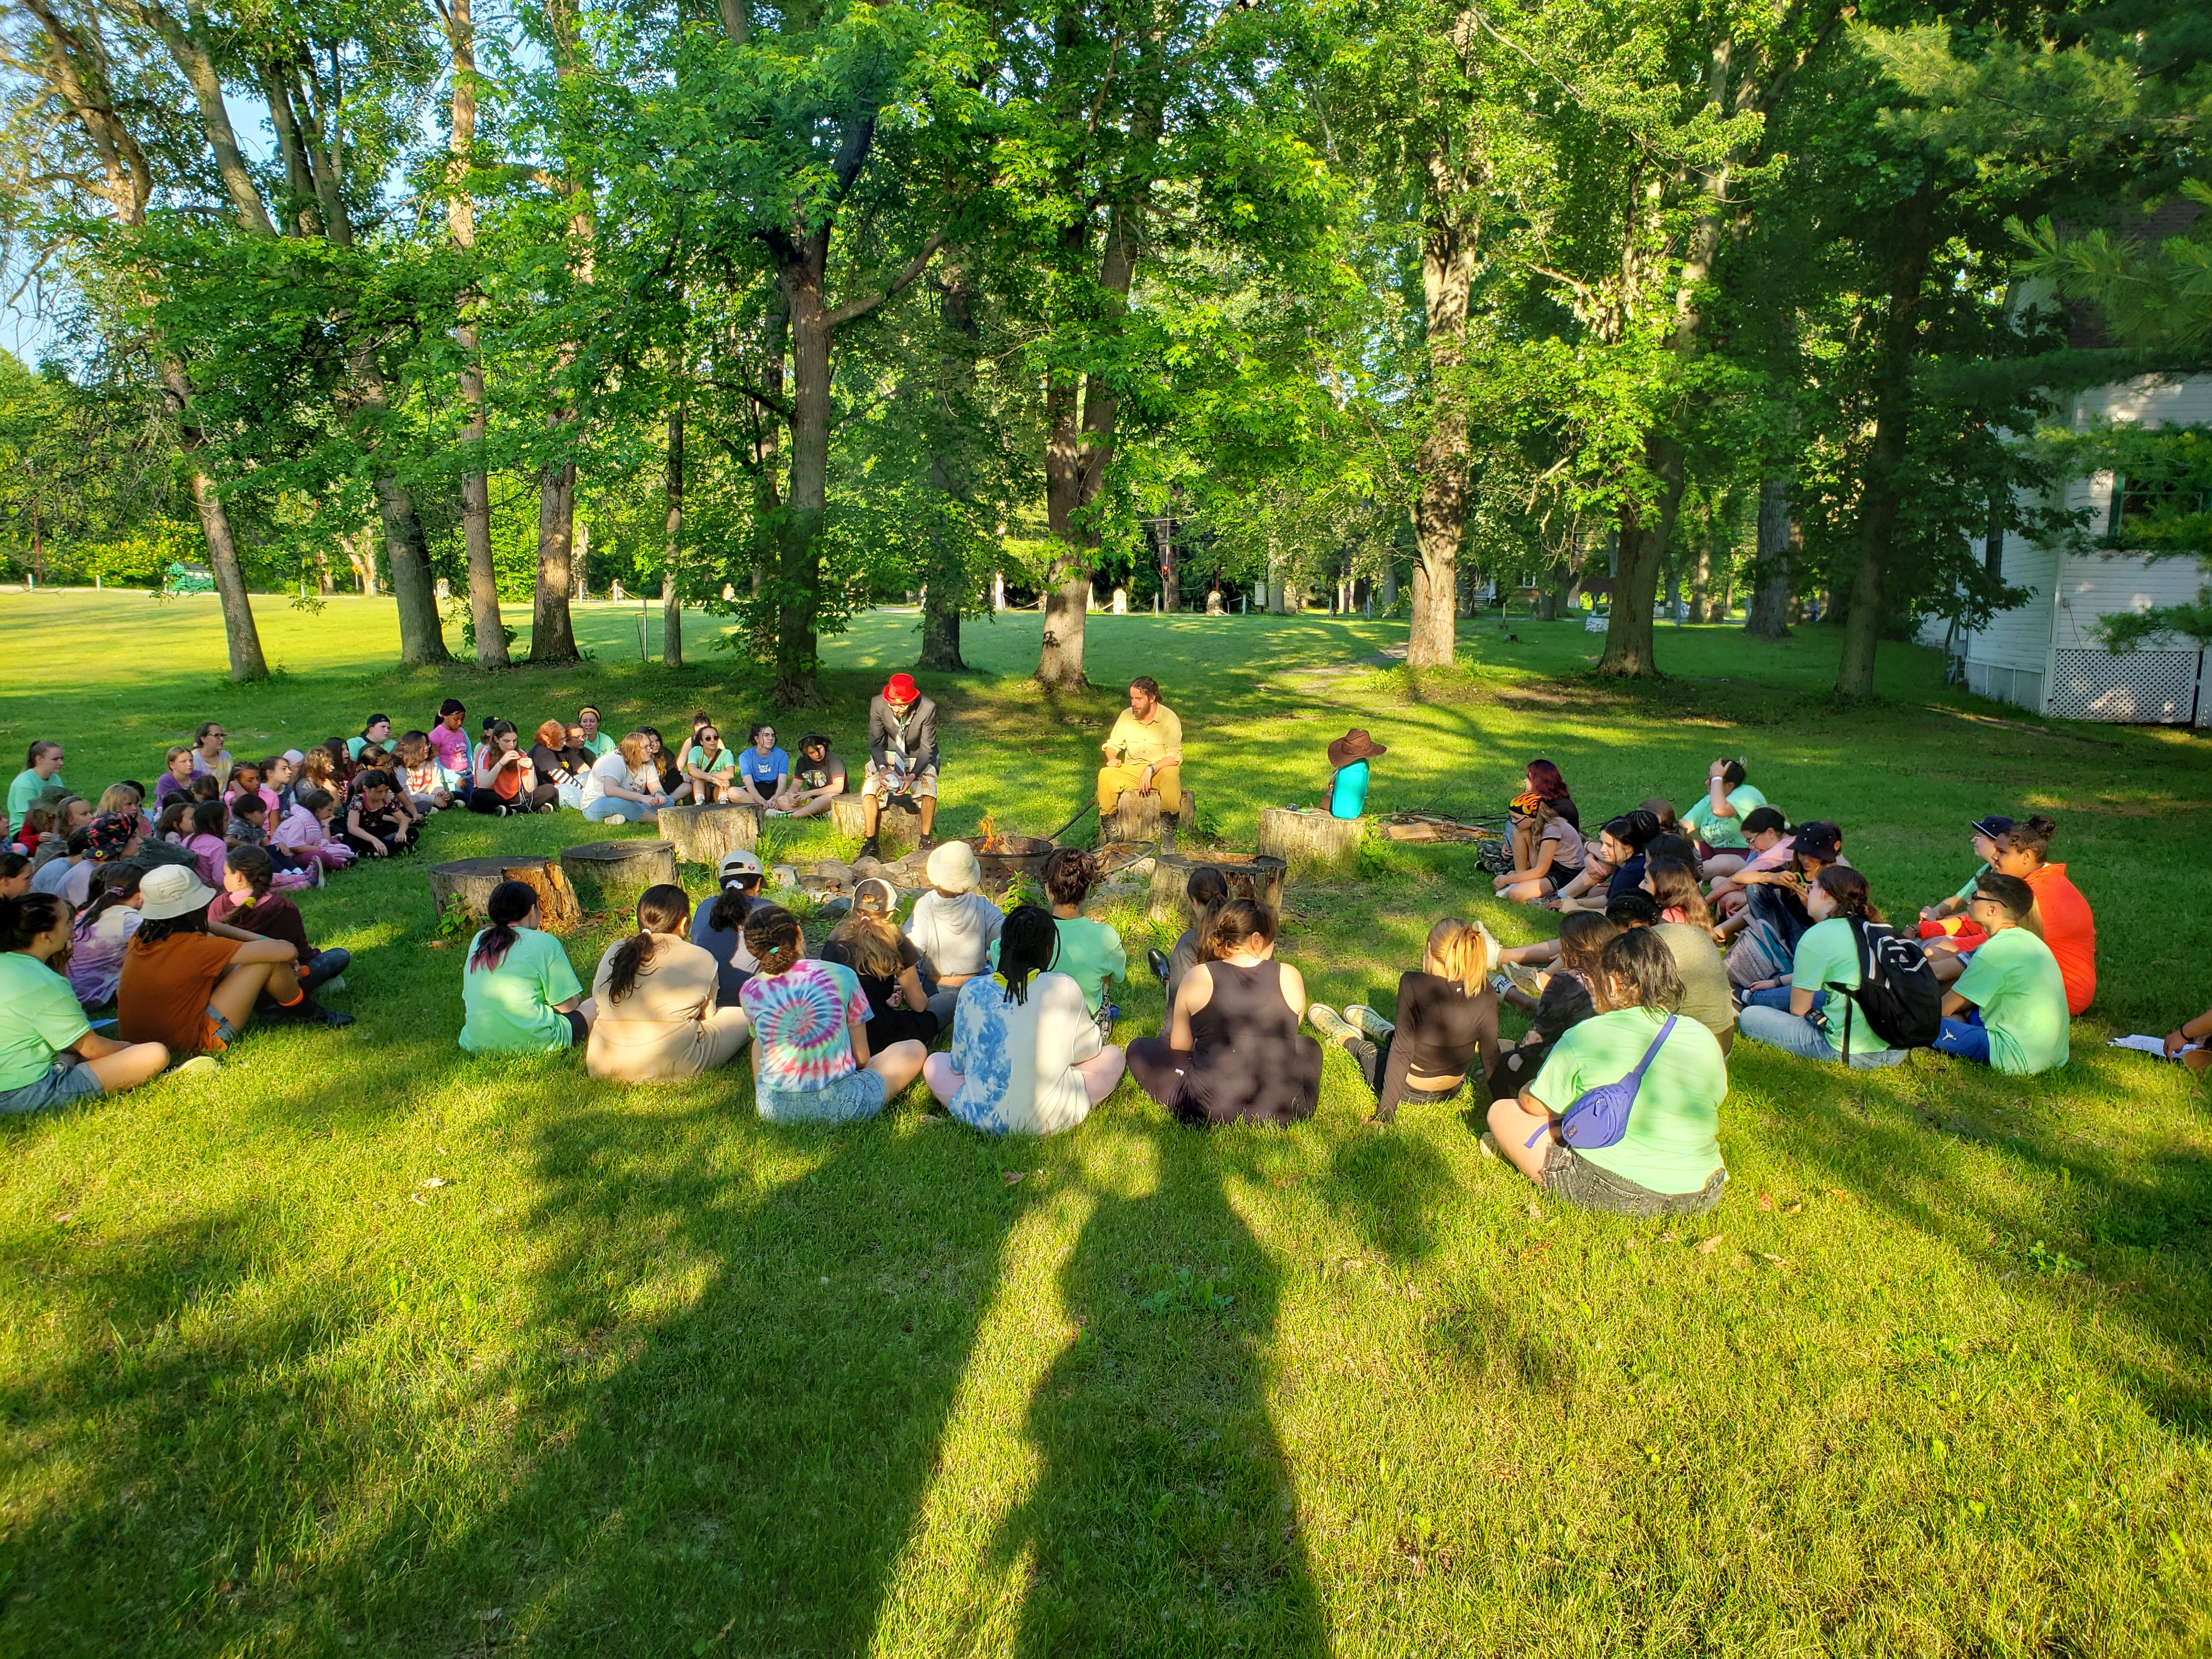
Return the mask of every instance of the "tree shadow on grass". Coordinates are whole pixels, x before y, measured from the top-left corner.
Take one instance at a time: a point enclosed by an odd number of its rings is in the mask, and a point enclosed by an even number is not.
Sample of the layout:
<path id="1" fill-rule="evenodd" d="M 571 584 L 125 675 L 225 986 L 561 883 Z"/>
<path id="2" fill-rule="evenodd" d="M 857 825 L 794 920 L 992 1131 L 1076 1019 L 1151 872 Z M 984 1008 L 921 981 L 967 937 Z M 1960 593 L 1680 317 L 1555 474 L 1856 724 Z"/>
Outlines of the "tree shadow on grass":
<path id="1" fill-rule="evenodd" d="M 2208 1330 L 2212 1330 L 2212 1166 L 2192 1149 L 2154 1150 L 2130 1159 L 2126 1146 L 2035 1121 L 2045 1114 L 2066 1125 L 2064 1094 L 2089 1082 L 2081 1075 L 2013 1079 L 1930 1054 L 1918 1054 L 1893 1098 L 1895 1109 L 1867 1112 L 1832 1092 L 1807 1093 L 1777 1125 L 1776 1146 L 1915 1231 L 1984 1262 L 2019 1295 L 2104 1322 L 2116 1316 L 2147 1342 L 2109 1345 L 2100 1363 L 2160 1423 L 2199 1439 L 2212 1436 L 2212 1369 L 2208 1369 Z M 1978 1164 L 1994 1155 L 2014 1162 L 2013 1179 Z M 2092 1073 L 2107 1060 L 2076 1062 Z"/>
<path id="2" fill-rule="evenodd" d="M 727 1652 L 860 1653 L 867 1647 L 899 1549 L 927 1486 L 981 1316 L 999 1279 L 1002 1249 L 1028 1200 L 998 1180 L 995 1152 L 945 1124 L 904 1118 L 831 1130 L 772 1127 L 752 1119 L 750 1080 L 733 1078 L 574 1112 L 544 1126 L 536 1152 L 543 1197 L 529 1224 L 537 1241 L 526 1348 L 491 1386 L 522 1402 L 507 1490 L 447 1529 L 404 1516 L 358 1557 L 380 1582 L 361 1584 L 361 1627 L 403 1642 L 449 1641 L 474 1610 L 500 1609 L 493 1638 L 529 1638 L 530 1651 L 691 1652 L 702 1641 Z"/>
<path id="3" fill-rule="evenodd" d="M 1265 1132 L 1199 1132 L 1155 1121 L 1146 1127 L 1159 1177 L 1153 1191 L 1102 1195 L 1060 1276 L 1064 1300 L 1081 1334 L 1053 1364 L 1032 1398 L 1025 1429 L 1042 1468 L 1036 1485 L 1000 1534 L 999 1560 L 1027 1568 L 1018 1650 L 1025 1655 L 1150 1652 L 1322 1654 L 1328 1640 L 1299 1532 L 1295 1489 L 1267 1405 L 1267 1370 L 1280 1292 L 1281 1272 L 1237 1212 L 1225 1182 L 1265 1177 Z"/>

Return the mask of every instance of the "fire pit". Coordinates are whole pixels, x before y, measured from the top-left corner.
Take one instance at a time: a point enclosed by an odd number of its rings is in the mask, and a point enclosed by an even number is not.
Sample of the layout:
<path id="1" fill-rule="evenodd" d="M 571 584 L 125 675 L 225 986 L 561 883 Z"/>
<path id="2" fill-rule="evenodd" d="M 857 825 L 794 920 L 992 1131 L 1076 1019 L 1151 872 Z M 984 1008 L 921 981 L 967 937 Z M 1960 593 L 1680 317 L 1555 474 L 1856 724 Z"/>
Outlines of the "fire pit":
<path id="1" fill-rule="evenodd" d="M 1042 866 L 1047 857 L 1055 849 L 1055 843 L 1045 838 L 1016 834 L 992 834 L 975 842 L 975 849 L 984 883 L 1002 887 L 1018 877 L 1034 884 L 1041 880 Z"/>

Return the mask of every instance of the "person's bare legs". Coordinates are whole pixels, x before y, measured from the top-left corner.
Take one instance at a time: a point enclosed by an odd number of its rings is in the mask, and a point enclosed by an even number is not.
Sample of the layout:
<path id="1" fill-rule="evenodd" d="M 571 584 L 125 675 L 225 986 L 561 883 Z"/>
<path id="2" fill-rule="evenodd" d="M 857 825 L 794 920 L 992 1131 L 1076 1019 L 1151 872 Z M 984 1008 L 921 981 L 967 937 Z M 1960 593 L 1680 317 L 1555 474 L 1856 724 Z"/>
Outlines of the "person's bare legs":
<path id="1" fill-rule="evenodd" d="M 1086 1094 L 1091 1105 L 1095 1107 L 1110 1094 L 1120 1080 L 1126 1068 L 1126 1054 L 1123 1048 L 1115 1045 L 1106 1045 L 1099 1054 L 1085 1061 L 1077 1063 L 1073 1069 L 1082 1077 Z"/>
<path id="2" fill-rule="evenodd" d="M 1965 957 L 1950 951 L 1929 951 L 1924 955 L 1935 976 L 1941 984 L 1948 985 L 1954 983 L 1963 974 L 1967 964 Z"/>
<path id="3" fill-rule="evenodd" d="M 252 1016 L 258 997 L 265 989 L 280 1003 L 298 1000 L 298 980 L 294 964 L 280 963 L 236 963 L 226 970 L 209 1000 L 209 1005 L 222 1015 L 234 1030 L 243 1033 Z"/>
<path id="4" fill-rule="evenodd" d="M 100 1081 L 104 1092 L 114 1092 L 137 1087 L 161 1073 L 169 1065 L 170 1054 L 166 1046 L 158 1042 L 142 1042 L 127 1046 L 96 1059 L 88 1059 L 83 1062 Z"/>
<path id="5" fill-rule="evenodd" d="M 882 808 L 882 799 L 873 789 L 863 793 L 864 839 L 873 839 L 878 834 L 879 819 Z"/>
<path id="6" fill-rule="evenodd" d="M 921 835 L 924 837 L 929 837 L 933 833 L 933 821 L 937 806 L 936 798 L 933 795 L 920 795 L 915 797 L 921 821 Z"/>
<path id="7" fill-rule="evenodd" d="M 940 1104 L 948 1106 L 964 1083 L 964 1075 L 954 1070 L 949 1053 L 931 1053 L 925 1057 L 923 1077 L 932 1093 Z"/>
<path id="8" fill-rule="evenodd" d="M 884 1079 L 886 1103 L 902 1092 L 921 1073 L 928 1052 L 923 1042 L 909 1039 L 890 1044 L 880 1053 L 871 1056 L 865 1068 L 876 1073 Z"/>
<path id="9" fill-rule="evenodd" d="M 1743 856 L 1735 853 L 1717 852 L 1713 855 L 1701 860 L 1702 872 L 1707 880 L 1730 876 L 1741 870 L 1748 860 Z"/>
<path id="10" fill-rule="evenodd" d="M 1536 942 L 1528 945 L 1504 949 L 1500 953 L 1500 961 L 1537 966 L 1547 966 L 1557 962 L 1560 954 L 1559 940 L 1553 939 Z"/>
<path id="11" fill-rule="evenodd" d="M 1504 891 L 1502 896 L 1510 902 L 1522 903 L 1534 903 L 1547 896 L 1552 885 L 1548 878 L 1541 878 L 1536 879 L 1517 883 Z"/>
<path id="12" fill-rule="evenodd" d="M 1524 1111 L 1517 1099 L 1502 1099 L 1492 1102 L 1487 1115 L 1489 1128 L 1495 1139 L 1499 1154 L 1533 1181 L 1540 1183 L 1551 1145 L 1550 1115 Z M 1532 1136 L 1535 1136 L 1534 1146 L 1527 1144 Z"/>

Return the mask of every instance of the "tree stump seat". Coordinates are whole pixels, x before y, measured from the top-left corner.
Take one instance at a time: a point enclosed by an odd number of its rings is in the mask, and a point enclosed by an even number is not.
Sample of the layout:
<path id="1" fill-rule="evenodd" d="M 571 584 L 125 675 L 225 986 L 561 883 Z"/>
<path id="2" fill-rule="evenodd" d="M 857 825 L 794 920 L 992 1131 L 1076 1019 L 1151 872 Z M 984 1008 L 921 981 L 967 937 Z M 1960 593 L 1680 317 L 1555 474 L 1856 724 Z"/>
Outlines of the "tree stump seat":
<path id="1" fill-rule="evenodd" d="M 921 823 L 918 810 L 894 800 L 884 804 L 878 820 L 878 841 L 883 848 L 912 849 L 919 842 Z M 838 835 L 857 840 L 866 836 L 864 794 L 850 791 L 831 799 L 831 817 Z"/>
<path id="2" fill-rule="evenodd" d="M 571 930 L 580 921 L 580 905 L 561 866 L 547 858 L 518 854 L 468 859 L 432 866 L 426 872 L 434 902 L 441 916 L 456 905 L 465 918 L 481 922 L 489 921 L 488 907 L 491 892 L 503 882 L 515 879 L 532 887 L 538 893 L 544 930 L 557 933 Z"/>
<path id="3" fill-rule="evenodd" d="M 1356 873 L 1365 830 L 1364 819 L 1338 819 L 1325 811 L 1272 808 L 1262 811 L 1258 841 L 1259 851 L 1284 860 L 1292 878 L 1341 878 Z"/>
<path id="4" fill-rule="evenodd" d="M 677 882 L 675 848 L 665 840 L 639 839 L 582 843 L 566 848 L 559 860 L 585 908 L 606 909 L 628 902 L 649 886 Z"/>
<path id="5" fill-rule="evenodd" d="M 1147 896 L 1147 913 L 1152 919 L 1186 924 L 1191 920 L 1186 890 L 1193 872 L 1209 866 L 1222 872 L 1232 897 L 1252 899 L 1279 915 L 1286 872 L 1285 860 L 1271 855 L 1235 853 L 1182 854 L 1163 851 L 1154 861 Z"/>
<path id="6" fill-rule="evenodd" d="M 1124 790 L 1111 811 L 1101 815 L 1101 839 L 1111 842 L 1161 842 L 1164 847 L 1171 847 L 1176 834 L 1194 825 L 1196 814 L 1195 793 L 1186 787 L 1182 792 L 1178 812 L 1171 817 L 1163 812 L 1161 798 L 1157 792 L 1140 794 L 1133 790 Z"/>
<path id="7" fill-rule="evenodd" d="M 743 803 L 668 805 L 658 810 L 658 826 L 663 838 L 673 847 L 678 861 L 715 868 L 732 851 L 756 851 L 759 843 L 763 815 L 761 807 Z"/>

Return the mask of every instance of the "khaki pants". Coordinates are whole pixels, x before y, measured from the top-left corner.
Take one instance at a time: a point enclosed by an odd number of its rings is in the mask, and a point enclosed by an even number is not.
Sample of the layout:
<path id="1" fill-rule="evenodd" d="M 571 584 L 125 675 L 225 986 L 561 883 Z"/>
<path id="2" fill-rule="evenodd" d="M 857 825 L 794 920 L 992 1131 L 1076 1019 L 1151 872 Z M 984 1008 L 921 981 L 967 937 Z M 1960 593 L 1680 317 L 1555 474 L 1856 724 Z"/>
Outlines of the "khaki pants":
<path id="1" fill-rule="evenodd" d="M 1110 765 L 1101 768 L 1097 775 L 1097 805 L 1102 814 L 1111 812 L 1123 792 L 1135 792 L 1142 778 L 1144 768 L 1132 765 Z M 1167 765 L 1154 771 L 1153 787 L 1159 798 L 1163 812 L 1169 816 L 1179 815 L 1181 802 L 1179 765 Z"/>

